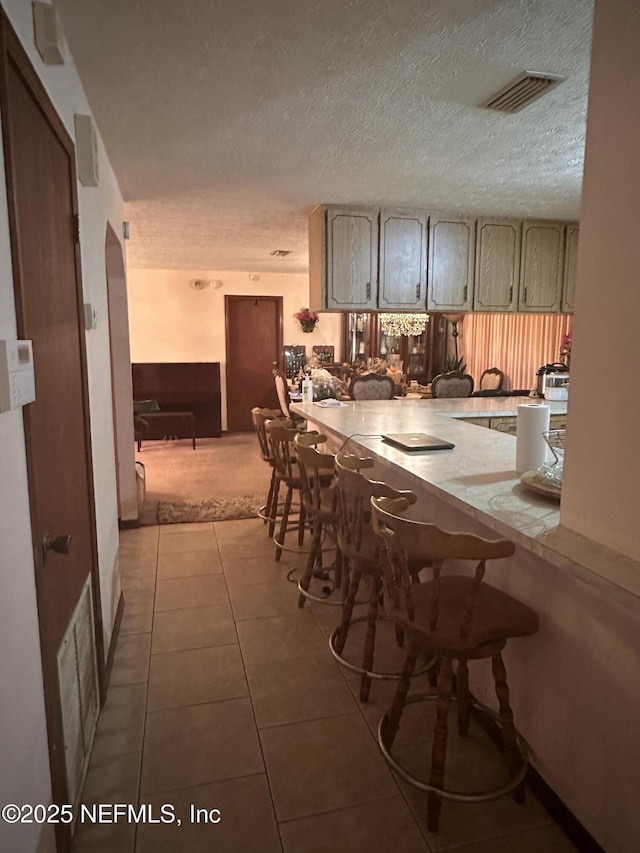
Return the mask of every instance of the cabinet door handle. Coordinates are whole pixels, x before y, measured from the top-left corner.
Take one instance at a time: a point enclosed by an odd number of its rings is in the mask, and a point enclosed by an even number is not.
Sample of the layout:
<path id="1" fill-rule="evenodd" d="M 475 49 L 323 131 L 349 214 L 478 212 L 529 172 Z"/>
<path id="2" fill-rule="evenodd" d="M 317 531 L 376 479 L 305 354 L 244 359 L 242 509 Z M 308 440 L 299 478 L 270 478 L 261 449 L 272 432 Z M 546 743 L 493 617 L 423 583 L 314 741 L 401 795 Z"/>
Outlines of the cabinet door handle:
<path id="1" fill-rule="evenodd" d="M 370 282 L 367 282 L 366 287 L 366 300 L 369 301 L 371 297 L 371 286 Z"/>
<path id="2" fill-rule="evenodd" d="M 511 304 L 513 299 L 513 286 L 510 287 L 509 296 L 509 304 Z"/>
<path id="3" fill-rule="evenodd" d="M 419 300 L 420 296 L 421 287 L 420 283 L 417 283 L 416 288 L 416 300 Z"/>
<path id="4" fill-rule="evenodd" d="M 466 302 L 467 300 L 468 291 L 468 287 L 469 286 L 465 285 L 463 293 L 463 301 Z"/>
<path id="5" fill-rule="evenodd" d="M 524 303 L 526 306 L 527 302 L 527 289 L 525 286 L 524 291 Z"/>

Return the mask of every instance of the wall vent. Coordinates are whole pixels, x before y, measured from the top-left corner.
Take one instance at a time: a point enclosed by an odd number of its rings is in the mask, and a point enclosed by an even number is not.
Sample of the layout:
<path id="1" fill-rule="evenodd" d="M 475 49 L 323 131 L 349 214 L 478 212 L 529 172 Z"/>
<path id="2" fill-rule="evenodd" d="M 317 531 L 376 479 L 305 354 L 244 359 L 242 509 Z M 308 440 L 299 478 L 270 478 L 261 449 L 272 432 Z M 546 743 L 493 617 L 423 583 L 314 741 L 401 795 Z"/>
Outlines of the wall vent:
<path id="1" fill-rule="evenodd" d="M 479 105 L 484 108 L 510 113 L 516 113 L 566 79 L 565 77 L 550 74 L 534 72 L 525 72 L 516 79 Z"/>

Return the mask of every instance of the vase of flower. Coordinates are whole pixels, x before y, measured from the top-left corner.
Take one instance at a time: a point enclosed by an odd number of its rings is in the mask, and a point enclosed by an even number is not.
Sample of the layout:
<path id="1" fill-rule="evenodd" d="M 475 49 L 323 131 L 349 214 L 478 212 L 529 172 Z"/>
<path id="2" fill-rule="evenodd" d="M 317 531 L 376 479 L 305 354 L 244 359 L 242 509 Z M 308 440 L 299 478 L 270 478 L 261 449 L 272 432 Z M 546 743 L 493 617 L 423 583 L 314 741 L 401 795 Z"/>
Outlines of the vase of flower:
<path id="1" fill-rule="evenodd" d="M 294 315 L 295 317 L 300 323 L 303 332 L 310 333 L 314 331 L 316 325 L 319 321 L 319 315 L 308 308 L 302 308 L 299 312 Z"/>

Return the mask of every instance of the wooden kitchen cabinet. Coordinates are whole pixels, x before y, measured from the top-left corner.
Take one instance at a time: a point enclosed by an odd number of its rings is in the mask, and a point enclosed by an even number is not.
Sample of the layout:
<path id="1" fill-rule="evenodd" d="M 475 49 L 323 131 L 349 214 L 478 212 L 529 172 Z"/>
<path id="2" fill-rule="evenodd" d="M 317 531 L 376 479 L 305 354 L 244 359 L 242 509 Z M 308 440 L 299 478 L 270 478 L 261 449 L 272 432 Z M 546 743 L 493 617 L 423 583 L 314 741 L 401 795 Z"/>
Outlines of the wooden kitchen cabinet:
<path id="1" fill-rule="evenodd" d="M 443 311 L 456 312 L 472 310 L 475 260 L 475 219 L 431 218 L 429 241 L 428 288 L 427 309 L 433 311 Z"/>
<path id="2" fill-rule="evenodd" d="M 578 223 L 569 223 L 566 228 L 563 286 L 562 294 L 561 309 L 562 313 L 572 313 L 574 310 L 574 301 L 576 277 L 579 229 Z"/>
<path id="3" fill-rule="evenodd" d="M 522 241 L 518 311 L 523 312 L 552 313 L 559 312 L 562 293 L 564 255 L 564 237 L 565 225 L 561 222 L 524 220 L 522 227 Z"/>
<path id="4" fill-rule="evenodd" d="M 382 209 L 380 213 L 380 250 L 378 308 L 382 311 L 413 310 L 424 310 L 426 303 L 427 281 L 427 242 L 428 216 L 419 212 Z"/>
<path id="5" fill-rule="evenodd" d="M 475 311 L 490 312 L 514 312 L 517 306 L 520 269 L 521 241 L 521 222 L 513 220 L 477 219 L 475 281 L 473 307 Z"/>
<path id="6" fill-rule="evenodd" d="M 310 216 L 309 244 L 310 266 L 310 307 L 315 310 L 370 310 L 377 308 L 378 254 L 378 227 L 379 214 L 377 209 L 330 207 L 318 206 Z"/>

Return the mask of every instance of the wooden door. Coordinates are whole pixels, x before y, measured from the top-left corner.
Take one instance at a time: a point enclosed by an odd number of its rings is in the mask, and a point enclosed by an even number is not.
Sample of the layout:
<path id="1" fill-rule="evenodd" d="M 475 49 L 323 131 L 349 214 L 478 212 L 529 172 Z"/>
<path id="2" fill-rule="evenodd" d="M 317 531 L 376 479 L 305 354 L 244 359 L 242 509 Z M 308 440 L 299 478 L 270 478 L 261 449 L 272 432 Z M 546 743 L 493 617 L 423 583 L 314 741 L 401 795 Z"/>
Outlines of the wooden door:
<path id="1" fill-rule="evenodd" d="M 426 305 L 427 235 L 428 217 L 419 213 L 382 209 L 380 216 L 380 248 L 379 293 L 378 302 L 380 310 L 424 310 Z"/>
<path id="2" fill-rule="evenodd" d="M 520 284 L 518 310 L 524 312 L 554 313 L 560 310 L 562 286 L 564 246 L 564 223 L 548 221 L 530 221 L 524 220 L 522 230 L 522 242 Z"/>
<path id="3" fill-rule="evenodd" d="M 77 232 L 76 176 L 73 145 L 6 18 L 2 12 L 2 69 L 0 93 L 18 335 L 33 342 L 36 400 L 23 409 L 25 430 L 36 586 L 53 795 L 54 803 L 74 802 L 92 742 L 91 720 L 85 716 L 89 702 L 98 703 L 95 681 L 96 646 L 99 675 L 104 678 L 104 657 L 99 595 L 83 312 Z M 88 677 L 95 682 L 73 683 L 74 666 L 89 662 Z M 69 826 L 57 825 L 59 851 L 67 849 L 70 841 Z M 47 540 L 69 536 L 68 554 L 63 538 L 58 541 L 57 550 L 43 547 Z M 83 613 L 82 629 L 77 634 L 73 625 L 79 612 Z M 61 699 L 64 684 L 69 692 Z M 91 580 L 92 594 L 86 593 Z"/>
<path id="4" fill-rule="evenodd" d="M 427 309 L 433 311 L 472 311 L 475 253 L 475 221 L 432 218 L 430 232 Z"/>
<path id="5" fill-rule="evenodd" d="M 576 223 L 567 225 L 566 233 L 563 287 L 562 303 L 561 310 L 565 313 L 572 313 L 574 310 L 574 306 L 578 248 L 579 230 L 579 225 Z"/>
<path id="6" fill-rule="evenodd" d="M 327 213 L 327 265 L 327 309 L 332 310 L 367 310 L 376 308 L 377 300 L 378 266 L 378 213 L 370 209 L 354 210 L 345 210 L 338 208 L 328 208 Z"/>
<path id="7" fill-rule="evenodd" d="M 474 296 L 474 310 L 479 311 L 504 312 L 514 311 L 517 303 L 520 266 L 521 238 L 521 222 L 480 219 L 477 224 L 476 272 Z"/>
<path id="8" fill-rule="evenodd" d="M 270 296 L 225 296 L 226 344 L 226 381 L 227 431 L 249 431 L 253 429 L 251 410 L 255 406 L 273 408 L 279 408 L 272 369 L 274 361 L 280 365 L 282 352 L 282 297 Z"/>

